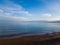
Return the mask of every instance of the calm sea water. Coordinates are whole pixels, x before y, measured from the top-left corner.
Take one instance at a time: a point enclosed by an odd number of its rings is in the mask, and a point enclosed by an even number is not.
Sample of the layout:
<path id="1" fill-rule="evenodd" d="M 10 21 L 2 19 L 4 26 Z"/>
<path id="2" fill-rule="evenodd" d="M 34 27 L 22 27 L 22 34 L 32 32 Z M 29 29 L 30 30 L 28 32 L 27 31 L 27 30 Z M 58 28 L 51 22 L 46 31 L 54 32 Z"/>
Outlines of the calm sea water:
<path id="1" fill-rule="evenodd" d="M 5 22 L 2 23 L 1 21 L 0 26 L 0 36 L 3 35 L 9 35 L 14 34 L 18 34 L 22 33 L 20 34 L 27 33 L 26 35 L 37 35 L 46 33 L 59 32 L 60 32 L 60 23 L 50 23 L 38 22 L 20 22 L 16 23 L 16 22 L 11 23 L 13 22 L 7 22 L 9 23 Z"/>

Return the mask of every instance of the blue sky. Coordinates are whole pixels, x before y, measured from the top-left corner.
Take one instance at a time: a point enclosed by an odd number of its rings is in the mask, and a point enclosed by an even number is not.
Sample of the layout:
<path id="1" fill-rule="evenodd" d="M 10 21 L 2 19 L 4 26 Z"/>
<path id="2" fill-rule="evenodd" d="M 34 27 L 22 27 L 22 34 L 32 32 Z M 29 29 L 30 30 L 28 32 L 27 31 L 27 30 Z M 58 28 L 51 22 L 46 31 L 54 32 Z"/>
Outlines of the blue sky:
<path id="1" fill-rule="evenodd" d="M 0 0 L 0 17 L 4 17 L 9 18 L 16 20 L 22 21 L 26 21 L 39 20 L 50 20 L 48 21 L 52 20 L 50 21 L 55 20 L 60 20 L 60 0 Z"/>

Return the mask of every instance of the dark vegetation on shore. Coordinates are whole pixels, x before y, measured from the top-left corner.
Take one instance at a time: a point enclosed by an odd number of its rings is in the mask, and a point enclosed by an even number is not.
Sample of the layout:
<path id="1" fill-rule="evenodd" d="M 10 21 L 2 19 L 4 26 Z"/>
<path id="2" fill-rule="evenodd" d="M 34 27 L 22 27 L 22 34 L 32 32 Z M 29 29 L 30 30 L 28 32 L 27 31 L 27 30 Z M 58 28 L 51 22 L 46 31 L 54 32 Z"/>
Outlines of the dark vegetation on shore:
<path id="1" fill-rule="evenodd" d="M 14 38 L 4 39 L 0 39 L 0 45 L 60 45 L 60 33 L 51 33 L 53 34 L 48 34 L 40 35 L 28 36 L 26 36 L 18 38 Z"/>
<path id="2" fill-rule="evenodd" d="M 60 45 L 60 38 L 55 39 L 47 40 L 41 41 L 37 40 L 33 41 L 34 40 L 25 41 L 27 40 L 21 41 L 17 40 L 19 39 L 16 40 L 16 38 L 13 42 L 12 40 L 7 41 L 3 41 L 1 42 L 0 40 L 0 45 Z"/>

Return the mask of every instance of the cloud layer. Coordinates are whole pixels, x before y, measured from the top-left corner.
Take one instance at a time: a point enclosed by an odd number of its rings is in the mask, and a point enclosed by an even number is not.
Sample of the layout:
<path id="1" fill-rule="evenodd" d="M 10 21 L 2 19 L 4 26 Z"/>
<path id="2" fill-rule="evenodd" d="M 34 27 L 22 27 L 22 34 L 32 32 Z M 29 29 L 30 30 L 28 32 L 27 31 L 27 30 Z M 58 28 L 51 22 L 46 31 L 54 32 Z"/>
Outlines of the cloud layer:
<path id="1" fill-rule="evenodd" d="M 9 18 L 16 19 L 21 21 L 28 20 L 27 17 L 32 16 L 32 14 L 31 14 L 27 11 L 20 5 L 18 5 L 8 0 L 3 1 L 0 5 L 0 16 L 8 17 Z"/>
<path id="2" fill-rule="evenodd" d="M 60 0 L 34 0 L 37 1 L 39 4 L 37 7 L 35 3 L 35 6 L 27 9 L 23 6 L 21 4 L 17 4 L 10 0 L 3 0 L 0 2 L 0 17 L 2 16 L 2 17 L 11 18 L 16 20 L 19 20 L 19 21 L 31 21 L 31 20 L 60 20 Z M 30 4 L 27 1 L 24 3 L 24 0 L 22 0 L 23 2 L 20 2 L 25 4 L 25 3 L 28 3 L 30 5 L 31 4 L 32 5 L 31 3 L 34 3 L 34 1 L 33 2 L 31 2 Z M 33 1 L 31 0 L 31 1 Z M 19 0 L 18 0 L 19 1 Z M 28 7 L 28 6 L 27 7 Z"/>

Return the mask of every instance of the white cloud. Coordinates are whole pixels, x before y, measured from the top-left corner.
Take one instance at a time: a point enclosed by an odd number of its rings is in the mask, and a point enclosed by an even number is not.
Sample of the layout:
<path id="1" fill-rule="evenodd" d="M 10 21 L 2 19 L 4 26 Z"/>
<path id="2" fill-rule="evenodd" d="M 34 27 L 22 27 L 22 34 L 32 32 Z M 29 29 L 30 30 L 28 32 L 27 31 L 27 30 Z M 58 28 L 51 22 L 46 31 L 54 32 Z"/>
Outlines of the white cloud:
<path id="1" fill-rule="evenodd" d="M 52 21 L 56 20 L 60 20 L 60 16 L 56 16 L 56 17 L 49 18 L 46 20 Z"/>
<path id="2" fill-rule="evenodd" d="M 1 8 L 0 11 L 0 16 L 3 15 L 4 12 Z"/>
<path id="3" fill-rule="evenodd" d="M 0 4 L 0 15 L 3 16 L 10 18 L 13 18 L 19 20 L 24 20 L 22 21 L 27 20 L 26 16 L 32 16 L 32 14 L 31 14 L 27 11 L 20 5 L 18 5 L 8 0 L 3 3 L 5 4 Z M 2 9 L 3 9 L 3 10 L 2 11 Z M 22 15 L 23 15 L 23 16 L 22 17 Z M 24 18 L 24 16 L 25 16 L 25 17 Z"/>
<path id="4" fill-rule="evenodd" d="M 43 17 L 51 17 L 53 15 L 49 14 L 43 14 Z"/>
<path id="5" fill-rule="evenodd" d="M 28 19 L 24 17 L 22 17 L 11 16 L 9 17 L 17 20 L 20 21 L 27 21 Z"/>
<path id="6" fill-rule="evenodd" d="M 42 1 L 45 6 L 44 5 L 42 9 L 40 9 L 41 11 L 40 12 L 42 16 L 40 16 L 41 21 L 42 19 L 45 20 L 60 20 L 60 0 L 40 0 L 38 1 Z"/>
<path id="7" fill-rule="evenodd" d="M 42 20 L 48 20 L 49 21 L 60 20 L 60 16 L 54 16 L 56 17 L 53 16 L 51 17 L 43 17 L 39 19 Z"/>
<path id="8" fill-rule="evenodd" d="M 21 12 L 16 12 L 19 13 L 24 14 L 28 16 L 32 16 L 32 14 L 31 14 L 27 11 L 19 11 Z"/>
<path id="9" fill-rule="evenodd" d="M 1 8 L 0 11 L 0 13 L 3 13 L 4 12 Z"/>

